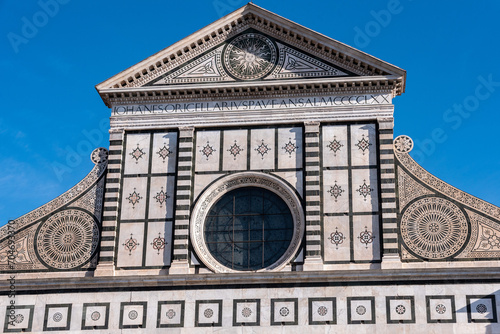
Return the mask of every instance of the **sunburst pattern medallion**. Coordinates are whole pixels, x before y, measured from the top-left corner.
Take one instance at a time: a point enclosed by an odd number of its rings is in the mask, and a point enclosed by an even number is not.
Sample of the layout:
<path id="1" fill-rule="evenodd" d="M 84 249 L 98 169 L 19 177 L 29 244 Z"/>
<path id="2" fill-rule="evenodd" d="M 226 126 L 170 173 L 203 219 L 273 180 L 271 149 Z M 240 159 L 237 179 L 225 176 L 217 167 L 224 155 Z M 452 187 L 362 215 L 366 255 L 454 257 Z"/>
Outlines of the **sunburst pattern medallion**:
<path id="1" fill-rule="evenodd" d="M 231 41 L 224 52 L 224 63 L 229 73 L 237 79 L 248 80 L 253 80 L 261 78 L 268 74 L 274 67 L 277 57 L 277 53 L 276 48 L 270 39 L 260 34 L 250 33 L 239 36 Z"/>

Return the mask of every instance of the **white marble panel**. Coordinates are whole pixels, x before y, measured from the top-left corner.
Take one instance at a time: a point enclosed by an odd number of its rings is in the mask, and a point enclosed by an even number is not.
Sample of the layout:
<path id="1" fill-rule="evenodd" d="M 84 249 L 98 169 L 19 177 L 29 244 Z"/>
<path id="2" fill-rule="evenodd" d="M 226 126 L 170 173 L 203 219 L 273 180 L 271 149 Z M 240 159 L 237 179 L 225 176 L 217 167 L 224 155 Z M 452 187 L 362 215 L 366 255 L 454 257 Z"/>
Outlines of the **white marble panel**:
<path id="1" fill-rule="evenodd" d="M 311 307 L 312 321 L 317 322 L 331 322 L 335 319 L 334 314 L 335 309 L 332 300 L 316 300 L 311 302 Z M 302 314 L 305 314 L 305 308 L 298 311 Z"/>
<path id="2" fill-rule="evenodd" d="M 168 132 L 166 133 L 155 133 L 153 136 L 152 166 L 151 173 L 175 173 L 176 164 L 177 148 L 177 132 Z"/>
<path id="3" fill-rule="evenodd" d="M 248 136 L 248 130 L 227 130 L 223 132 L 223 170 L 228 171 L 232 171 L 247 170 L 248 144 L 247 146 Z"/>
<path id="4" fill-rule="evenodd" d="M 23 308 L 26 306 L 17 304 L 11 313 L 7 313 L 5 314 L 10 314 L 9 318 L 4 317 L 6 323 L 4 328 L 11 332 L 16 331 L 23 331 L 23 329 L 27 329 L 29 327 L 30 319 L 32 319 L 34 315 L 30 308 Z M 10 310 L 6 308 L 11 305 L 7 305 L 1 308 L 6 312 L 10 312 Z M 43 320 L 43 314 L 42 316 L 40 320 Z M 8 300 L 7 303 L 11 303 Z M 7 332 L 6 330 L 3 332 Z"/>
<path id="5" fill-rule="evenodd" d="M 365 261 L 380 260 L 380 246 L 381 236 L 379 232 L 379 215 L 363 215 L 357 216 L 357 215 L 353 217 L 353 228 L 354 260 L 359 261 Z"/>
<path id="6" fill-rule="evenodd" d="M 348 155 L 347 132 L 347 125 L 336 125 L 334 126 L 323 126 L 321 132 L 322 130 L 322 138 L 323 166 L 325 167 L 348 166 Z"/>
<path id="7" fill-rule="evenodd" d="M 194 178 L 194 195 L 193 202 L 195 201 L 204 189 L 214 181 L 220 177 L 224 175 L 225 174 L 196 174 Z"/>
<path id="8" fill-rule="evenodd" d="M 492 299 L 488 298 L 470 298 L 469 303 L 470 301 L 470 316 L 471 320 L 491 320 L 496 316 L 493 311 Z"/>
<path id="9" fill-rule="evenodd" d="M 117 267 L 133 267 L 142 266 L 142 261 L 144 245 L 143 246 L 144 234 L 144 223 L 122 223 L 120 226 L 118 245 Z"/>
<path id="10" fill-rule="evenodd" d="M 90 305 L 86 307 L 84 317 L 84 326 L 89 327 L 95 327 L 93 326 L 100 327 L 105 326 L 106 322 L 106 318 L 108 317 L 107 312 L 107 307 L 104 305 Z"/>
<path id="11" fill-rule="evenodd" d="M 70 312 L 69 307 L 55 307 L 47 306 L 48 309 L 46 326 L 48 330 L 63 329 L 67 327 L 69 323 Z"/>
<path id="12" fill-rule="evenodd" d="M 220 156 L 220 131 L 198 131 L 196 134 L 196 146 L 194 152 L 196 159 L 195 171 L 216 171 L 220 170 L 219 164 Z"/>
<path id="13" fill-rule="evenodd" d="M 271 320 L 275 323 L 291 323 L 295 322 L 296 318 L 298 315 L 295 314 L 295 301 L 277 301 L 275 302 L 274 303 L 274 319 Z"/>
<path id="14" fill-rule="evenodd" d="M 376 154 L 377 150 L 376 143 L 376 133 L 374 124 L 366 124 L 362 125 L 350 125 L 351 133 L 351 163 L 353 166 L 357 166 L 376 165 L 377 159 Z"/>
<path id="15" fill-rule="evenodd" d="M 412 310 L 411 299 L 390 299 L 388 307 L 389 315 L 389 319 L 392 321 L 409 321 L 413 320 L 412 317 L 412 312 L 415 312 Z"/>
<path id="16" fill-rule="evenodd" d="M 255 129 L 251 131 L 251 140 L 250 165 L 252 170 L 275 169 L 275 129 Z"/>
<path id="17" fill-rule="evenodd" d="M 293 188 L 297 190 L 297 191 L 302 198 L 303 194 L 303 173 L 302 171 L 299 171 L 295 172 L 279 172 L 271 173 L 278 176 L 282 178 L 288 182 Z"/>
<path id="18" fill-rule="evenodd" d="M 123 312 L 122 325 L 125 326 L 133 326 L 142 325 L 143 323 L 144 309 L 143 305 L 123 305 Z"/>
<path id="19" fill-rule="evenodd" d="M 350 235 L 349 216 L 325 216 L 323 219 L 324 229 L 323 227 L 324 259 L 326 261 L 350 261 L 350 243 L 351 245 Z"/>
<path id="20" fill-rule="evenodd" d="M 377 170 L 373 168 L 374 169 L 356 169 L 352 170 L 352 194 L 353 198 L 352 203 L 353 205 L 352 212 L 377 212 L 379 207 L 378 198 L 378 186 L 377 181 L 378 175 Z"/>
<path id="21" fill-rule="evenodd" d="M 170 302 L 168 303 L 164 303 L 160 305 L 159 314 L 160 320 L 159 325 L 167 327 L 171 326 L 174 327 L 180 326 L 184 317 L 183 313 L 184 311 L 183 306 L 181 302 Z"/>
<path id="22" fill-rule="evenodd" d="M 302 168 L 302 164 L 303 158 L 302 154 L 303 150 L 302 133 L 302 128 L 298 127 L 291 128 L 278 128 L 278 169 L 293 168 Z"/>
<path id="23" fill-rule="evenodd" d="M 219 321 L 219 314 L 222 310 L 219 309 L 220 304 L 218 303 L 213 303 L 207 302 L 209 303 L 200 303 L 197 310 L 198 314 L 198 323 L 201 324 L 209 324 L 216 323 L 216 325 Z"/>
<path id="24" fill-rule="evenodd" d="M 373 307 L 371 299 L 361 299 L 359 300 L 351 300 L 350 307 L 351 321 L 361 321 L 370 322 L 374 320 L 372 314 L 372 307 Z"/>
<path id="25" fill-rule="evenodd" d="M 149 222 L 148 225 L 147 237 L 146 252 L 146 266 L 165 266 L 170 265 L 171 260 L 172 236 L 173 222 L 168 221 L 166 222 Z"/>
<path id="26" fill-rule="evenodd" d="M 121 205 L 121 220 L 138 219 L 145 219 L 145 213 L 147 193 L 147 177 L 131 177 L 129 178 L 124 178 L 123 181 L 122 202 Z"/>
<path id="27" fill-rule="evenodd" d="M 349 189 L 348 170 L 323 170 L 323 204 L 324 202 L 323 211 L 326 213 L 338 213 L 349 212 Z"/>
<path id="28" fill-rule="evenodd" d="M 255 323 L 259 320 L 258 317 L 258 303 L 255 301 L 251 301 L 247 302 L 240 302 L 236 303 L 236 317 L 235 322 L 240 324 L 243 323 Z"/>
<path id="29" fill-rule="evenodd" d="M 175 196 L 174 192 L 175 186 L 175 176 L 170 176 L 166 177 L 151 177 L 150 182 L 149 207 L 148 218 L 154 219 L 173 218 L 173 211 Z"/>
<path id="30" fill-rule="evenodd" d="M 150 134 L 128 134 L 126 138 L 125 161 L 124 174 L 147 174 L 149 169 L 150 149 Z"/>
<path id="31" fill-rule="evenodd" d="M 430 320 L 434 321 L 439 320 L 453 320 L 453 315 L 454 309 L 451 298 L 444 298 L 433 297 L 429 299 L 429 314 Z"/>

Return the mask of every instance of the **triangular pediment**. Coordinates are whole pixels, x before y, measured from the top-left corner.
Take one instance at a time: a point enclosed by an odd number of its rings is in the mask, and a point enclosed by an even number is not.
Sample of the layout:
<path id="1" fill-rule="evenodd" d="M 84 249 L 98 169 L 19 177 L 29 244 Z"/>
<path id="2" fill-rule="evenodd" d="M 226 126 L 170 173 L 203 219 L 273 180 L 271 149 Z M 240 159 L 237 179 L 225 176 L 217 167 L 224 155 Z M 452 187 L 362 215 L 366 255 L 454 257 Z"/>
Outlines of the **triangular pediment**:
<path id="1" fill-rule="evenodd" d="M 338 85 L 360 85 L 360 81 L 366 81 L 367 86 L 375 86 L 385 82 L 396 96 L 404 91 L 406 72 L 395 66 L 297 24 L 250 3 L 191 35 L 96 86 L 97 89 L 107 104 L 107 98 L 125 91 L 157 90 L 161 92 L 198 87 L 218 88 L 222 84 L 224 89 L 249 85 L 275 85 L 280 82 L 297 84 L 299 80 L 304 83 L 332 83 Z"/>
<path id="2" fill-rule="evenodd" d="M 298 49 L 282 41 L 273 38 L 254 29 L 249 29 L 227 40 L 188 62 L 148 82 L 143 86 L 155 86 L 194 83 L 232 82 L 254 80 L 264 81 L 271 80 L 286 80 L 302 78 L 322 78 L 348 76 L 358 76 L 356 74 Z"/>

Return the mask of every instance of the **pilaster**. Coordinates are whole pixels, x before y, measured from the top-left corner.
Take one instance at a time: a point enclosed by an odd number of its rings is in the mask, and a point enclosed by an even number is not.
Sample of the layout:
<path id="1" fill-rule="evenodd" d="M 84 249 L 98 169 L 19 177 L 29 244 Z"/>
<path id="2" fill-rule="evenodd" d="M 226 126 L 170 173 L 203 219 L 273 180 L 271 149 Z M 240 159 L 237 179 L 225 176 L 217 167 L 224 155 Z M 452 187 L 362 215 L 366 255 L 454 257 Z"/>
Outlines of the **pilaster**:
<path id="1" fill-rule="evenodd" d="M 180 127 L 179 132 L 178 168 L 176 191 L 175 214 L 173 242 L 174 243 L 173 256 L 173 260 L 169 272 L 171 274 L 187 274 L 189 270 L 188 254 L 189 244 L 189 233 L 190 207 L 192 199 L 192 189 L 194 136 L 194 127 Z"/>
<path id="2" fill-rule="evenodd" d="M 305 147 L 304 151 L 305 159 L 305 196 L 306 238 L 304 270 L 318 270 L 322 269 L 323 262 L 321 258 L 321 241 L 320 208 L 320 161 L 319 138 L 320 122 L 307 122 L 304 124 L 305 132 Z"/>

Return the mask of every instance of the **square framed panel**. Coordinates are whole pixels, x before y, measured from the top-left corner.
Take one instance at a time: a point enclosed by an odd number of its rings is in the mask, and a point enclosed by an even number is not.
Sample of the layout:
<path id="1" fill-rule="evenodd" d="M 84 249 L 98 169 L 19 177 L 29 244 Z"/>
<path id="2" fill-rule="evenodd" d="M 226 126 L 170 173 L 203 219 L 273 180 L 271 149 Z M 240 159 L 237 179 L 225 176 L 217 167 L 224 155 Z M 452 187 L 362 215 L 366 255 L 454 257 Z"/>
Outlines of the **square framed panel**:
<path id="1" fill-rule="evenodd" d="M 108 329 L 109 317 L 109 313 L 110 303 L 83 303 L 82 323 L 81 330 L 87 330 Z"/>
<path id="2" fill-rule="evenodd" d="M 145 328 L 146 324 L 147 310 L 147 302 L 122 302 L 120 305 L 120 318 L 119 327 L 120 329 L 133 328 Z"/>
<path id="3" fill-rule="evenodd" d="M 218 327 L 222 326 L 222 300 L 196 300 L 195 321 L 195 327 Z"/>
<path id="4" fill-rule="evenodd" d="M 233 326 L 260 326 L 260 299 L 239 299 L 237 300 L 233 300 Z"/>
<path id="5" fill-rule="evenodd" d="M 336 313 L 336 300 L 335 296 L 330 298 L 309 298 L 308 301 L 309 309 L 308 307 L 309 319 L 309 325 L 333 324 L 337 324 Z"/>
<path id="6" fill-rule="evenodd" d="M 348 324 L 376 324 L 375 311 L 375 297 L 347 297 L 347 304 Z"/>
<path id="7" fill-rule="evenodd" d="M 454 296 L 448 295 L 441 296 L 426 296 L 426 303 L 427 323 L 456 323 L 456 314 L 455 301 Z"/>
<path id="8" fill-rule="evenodd" d="M 409 323 L 415 323 L 415 305 L 413 296 L 386 296 L 386 308 L 387 322 L 388 324 Z"/>
<path id="9" fill-rule="evenodd" d="M 488 322 L 497 323 L 497 314 L 495 296 L 493 295 L 487 295 L 483 296 L 479 295 L 467 295 L 466 297 L 467 305 L 468 323 L 477 322 Z"/>
<path id="10" fill-rule="evenodd" d="M 157 328 L 178 327 L 184 327 L 184 319 L 185 301 L 158 301 Z"/>
<path id="11" fill-rule="evenodd" d="M 62 331 L 70 329 L 71 318 L 72 304 L 47 304 L 45 308 L 45 313 L 44 320 L 43 331 Z"/>
<path id="12" fill-rule="evenodd" d="M 16 305 L 14 309 L 9 309 L 10 304 L 6 309 L 4 327 L 4 333 L 17 332 L 31 332 L 32 328 L 33 317 L 34 311 L 34 305 Z"/>
<path id="13" fill-rule="evenodd" d="M 286 298 L 284 299 L 271 299 L 271 326 L 292 325 L 298 325 L 298 298 Z"/>

